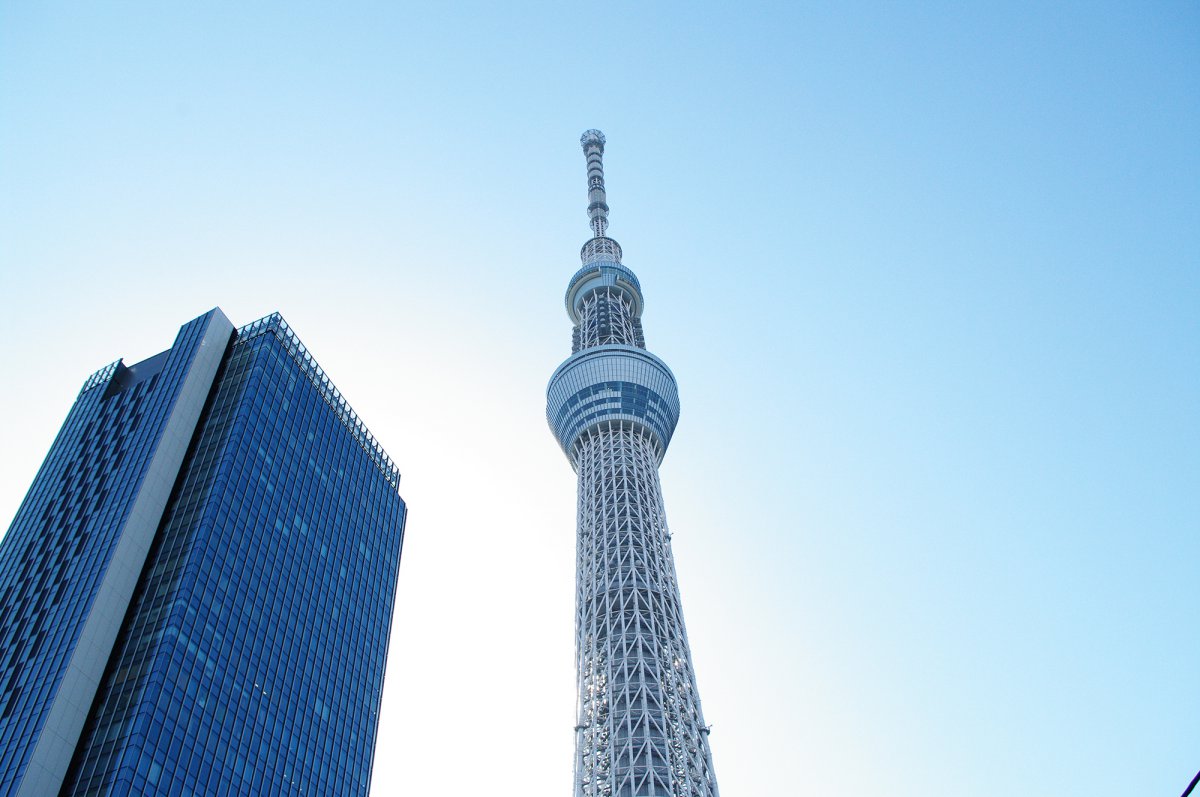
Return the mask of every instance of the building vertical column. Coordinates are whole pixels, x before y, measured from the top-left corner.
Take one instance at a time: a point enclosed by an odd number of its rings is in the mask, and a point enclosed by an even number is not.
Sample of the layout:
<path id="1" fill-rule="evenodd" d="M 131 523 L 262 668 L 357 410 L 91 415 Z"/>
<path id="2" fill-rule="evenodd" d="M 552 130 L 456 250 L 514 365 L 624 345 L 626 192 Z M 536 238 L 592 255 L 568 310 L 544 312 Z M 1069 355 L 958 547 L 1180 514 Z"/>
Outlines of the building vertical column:
<path id="1" fill-rule="evenodd" d="M 178 474 L 234 328 L 220 310 L 214 310 L 195 323 L 201 325 L 196 342 L 185 350 L 171 351 L 172 358 L 189 358 L 158 439 L 104 572 L 44 720 L 15 797 L 41 797 L 58 794 L 154 538 Z"/>

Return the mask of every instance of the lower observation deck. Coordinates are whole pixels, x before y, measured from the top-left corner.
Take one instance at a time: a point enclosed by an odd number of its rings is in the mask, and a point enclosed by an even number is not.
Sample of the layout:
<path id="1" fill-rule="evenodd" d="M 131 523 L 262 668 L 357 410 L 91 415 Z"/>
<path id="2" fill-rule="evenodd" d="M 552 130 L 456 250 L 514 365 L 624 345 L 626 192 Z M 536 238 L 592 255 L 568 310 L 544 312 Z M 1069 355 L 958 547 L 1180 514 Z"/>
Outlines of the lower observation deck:
<path id="1" fill-rule="evenodd" d="M 657 459 L 661 463 L 677 424 L 680 408 L 676 381 L 669 368 L 657 357 L 642 349 L 632 346 L 610 344 L 582 350 L 565 361 L 551 377 L 547 392 L 547 420 L 566 456 L 575 464 L 575 444 L 586 431 L 611 422 L 646 429 L 655 438 Z"/>

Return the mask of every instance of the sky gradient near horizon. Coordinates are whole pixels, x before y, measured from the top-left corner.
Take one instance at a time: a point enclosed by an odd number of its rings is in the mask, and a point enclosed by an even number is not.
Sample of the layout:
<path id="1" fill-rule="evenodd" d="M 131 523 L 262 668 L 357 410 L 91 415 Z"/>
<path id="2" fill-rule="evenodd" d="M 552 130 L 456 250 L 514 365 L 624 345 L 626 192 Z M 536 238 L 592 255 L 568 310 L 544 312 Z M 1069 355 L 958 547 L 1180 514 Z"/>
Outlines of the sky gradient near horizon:
<path id="1" fill-rule="evenodd" d="M 683 416 L 661 473 L 688 626 L 719 782 L 726 795 L 1118 797 L 1179 794 L 1200 766 L 1200 14 L 1196 3 L 484 3 L 9 3 L 0 8 L 0 338 L 11 380 L 0 398 L 0 530 L 7 527 L 84 378 L 118 356 L 133 363 L 169 346 L 179 325 L 218 304 L 237 325 L 279 310 L 400 466 L 410 512 L 375 766 L 374 795 L 568 795 L 573 737 L 574 476 L 544 423 L 544 384 L 571 348 L 562 295 L 588 233 L 581 131 L 603 129 L 611 228 L 646 291 L 646 343 L 679 378 Z"/>

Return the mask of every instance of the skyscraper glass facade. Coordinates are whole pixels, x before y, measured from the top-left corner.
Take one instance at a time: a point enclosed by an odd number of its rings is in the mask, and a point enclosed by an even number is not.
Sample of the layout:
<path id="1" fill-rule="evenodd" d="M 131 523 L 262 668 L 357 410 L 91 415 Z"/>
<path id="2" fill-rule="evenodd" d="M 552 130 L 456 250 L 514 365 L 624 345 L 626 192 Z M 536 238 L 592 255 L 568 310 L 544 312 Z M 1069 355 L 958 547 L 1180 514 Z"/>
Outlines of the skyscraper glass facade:
<path id="1" fill-rule="evenodd" d="M 135 581 L 104 659 L 56 792 L 65 795 L 367 794 L 405 517 L 396 468 L 278 315 L 226 333 L 220 356 Z M 170 405 L 172 358 L 182 358 L 188 342 L 186 325 L 172 350 L 130 369 L 118 366 L 89 380 L 0 551 L 3 600 L 11 593 L 8 570 L 33 573 L 64 594 L 43 624 L 51 636 L 62 636 L 70 658 L 71 617 L 89 615 L 82 576 L 96 571 L 105 579 L 98 542 L 85 535 L 95 526 L 102 540 L 122 533 L 84 507 L 87 523 L 67 523 L 64 541 L 81 550 L 81 565 L 68 573 L 55 557 L 16 545 L 27 516 L 57 518 L 105 489 L 137 492 L 140 484 L 128 474 L 149 446 L 136 435 L 123 445 L 61 446 L 70 429 L 90 423 L 106 440 L 120 437 L 121 419 L 138 418 L 133 428 L 151 430 L 155 395 Z M 0 723 L 5 755 L 43 743 L 31 709 L 23 726 Z M 48 674 L 50 685 L 26 700 L 30 707 L 53 711 L 55 659 L 23 653 L 14 659 Z M 100 487 L 84 479 L 72 490 L 55 489 L 61 473 L 85 469 L 107 473 Z M 17 793 L 23 775 L 14 767 L 0 794 Z M 12 602 L 38 617 L 39 605 L 19 595 Z M 7 616 L 0 619 L 6 634 L 17 633 Z M 34 550 L 45 534 L 35 525 Z M 103 451 L 81 459 L 78 451 Z M 59 496 L 42 502 L 41 492 Z"/>

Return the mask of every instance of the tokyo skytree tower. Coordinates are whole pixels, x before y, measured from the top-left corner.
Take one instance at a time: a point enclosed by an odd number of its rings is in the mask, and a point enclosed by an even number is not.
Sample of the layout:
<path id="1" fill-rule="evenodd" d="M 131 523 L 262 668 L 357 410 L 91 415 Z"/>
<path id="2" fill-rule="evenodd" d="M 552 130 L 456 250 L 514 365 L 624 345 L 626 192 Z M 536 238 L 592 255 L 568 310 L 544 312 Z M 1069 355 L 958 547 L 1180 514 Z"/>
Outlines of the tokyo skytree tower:
<path id="1" fill-rule="evenodd" d="M 660 359 L 646 351 L 641 321 L 643 297 L 637 276 L 621 262 L 621 247 L 605 234 L 608 222 L 602 158 L 606 138 L 597 130 L 587 130 L 580 139 L 588 166 L 589 216 L 593 237 L 581 247 L 582 268 L 570 279 L 564 302 L 573 324 L 573 354 L 555 371 L 548 385 L 547 418 L 578 477 L 576 653 L 578 682 L 575 770 L 575 797 L 718 797 L 706 725 L 703 719 L 685 629 L 658 471 L 679 417 L 679 399 L 674 375 Z"/>

